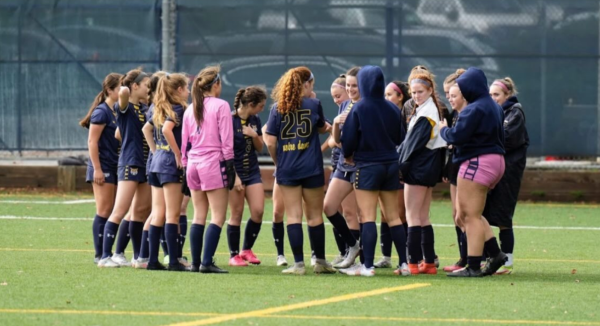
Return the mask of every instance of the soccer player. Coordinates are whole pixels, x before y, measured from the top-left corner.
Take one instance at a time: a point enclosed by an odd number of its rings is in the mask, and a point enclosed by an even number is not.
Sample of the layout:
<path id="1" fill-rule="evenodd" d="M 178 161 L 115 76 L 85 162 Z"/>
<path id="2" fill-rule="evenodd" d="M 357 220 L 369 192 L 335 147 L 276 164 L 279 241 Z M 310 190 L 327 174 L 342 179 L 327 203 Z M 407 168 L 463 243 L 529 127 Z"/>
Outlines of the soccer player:
<path id="1" fill-rule="evenodd" d="M 120 145 L 119 141 L 114 137 L 116 129 L 116 113 L 113 107 L 117 101 L 120 82 L 122 75 L 115 73 L 110 73 L 104 79 L 101 92 L 95 98 L 87 114 L 80 122 L 81 127 L 89 129 L 88 140 L 89 158 L 86 174 L 86 182 L 92 183 L 94 196 L 96 204 L 96 213 L 92 226 L 95 254 L 94 263 L 97 264 L 101 258 L 102 252 L 104 227 L 113 208 L 115 200 L 117 177 L 118 153 Z"/>
<path id="2" fill-rule="evenodd" d="M 234 100 L 233 122 L 234 140 L 234 158 L 236 174 L 236 179 L 233 191 L 229 192 L 229 202 L 231 213 L 227 228 L 227 235 L 230 252 L 229 266 L 247 266 L 248 263 L 257 265 L 262 262 L 253 253 L 252 248 L 261 229 L 264 210 L 264 190 L 256 152 L 263 149 L 261 120 L 257 114 L 263 110 L 266 103 L 267 93 L 261 88 L 254 85 L 238 90 Z M 246 224 L 243 247 L 240 253 L 240 226 L 243 214 L 245 200 L 247 200 L 250 211 L 250 218 Z"/>

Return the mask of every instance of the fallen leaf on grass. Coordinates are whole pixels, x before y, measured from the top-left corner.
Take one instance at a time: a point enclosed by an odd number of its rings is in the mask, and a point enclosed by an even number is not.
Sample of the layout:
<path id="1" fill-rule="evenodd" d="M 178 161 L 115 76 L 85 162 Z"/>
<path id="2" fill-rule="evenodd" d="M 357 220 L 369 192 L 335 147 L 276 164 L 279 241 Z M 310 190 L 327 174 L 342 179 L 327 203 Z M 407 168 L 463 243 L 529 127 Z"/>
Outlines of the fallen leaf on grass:
<path id="1" fill-rule="evenodd" d="M 291 299 L 294 299 L 295 297 L 295 295 L 289 295 L 290 300 Z"/>
<path id="2" fill-rule="evenodd" d="M 576 279 L 575 281 L 576 283 L 580 283 L 580 280 Z"/>
<path id="3" fill-rule="evenodd" d="M 573 274 L 573 275 L 577 273 L 577 269 L 572 269 L 571 274 Z"/>
<path id="4" fill-rule="evenodd" d="M 2 282 L 1 284 L 0 282 L 0 286 L 6 286 L 9 284 L 6 282 Z"/>

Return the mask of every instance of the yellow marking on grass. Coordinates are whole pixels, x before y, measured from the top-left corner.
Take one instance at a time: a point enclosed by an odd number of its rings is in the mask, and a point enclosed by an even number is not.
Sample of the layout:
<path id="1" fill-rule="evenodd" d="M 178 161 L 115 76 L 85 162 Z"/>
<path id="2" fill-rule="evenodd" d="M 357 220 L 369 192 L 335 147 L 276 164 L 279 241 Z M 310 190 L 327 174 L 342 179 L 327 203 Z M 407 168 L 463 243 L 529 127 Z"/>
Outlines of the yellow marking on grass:
<path id="1" fill-rule="evenodd" d="M 233 320 L 255 317 L 264 317 L 271 314 L 323 305 L 362 298 L 384 294 L 394 292 L 403 291 L 426 287 L 430 286 L 432 284 L 424 283 L 418 283 L 402 286 L 385 288 L 374 290 L 349 294 L 322 299 L 287 305 L 263 309 L 242 313 L 238 313 L 218 316 L 200 320 L 171 324 L 168 326 L 195 326 L 216 324 Z"/>
<path id="2" fill-rule="evenodd" d="M 100 310 L 71 310 L 49 309 L 0 309 L 0 314 L 4 313 L 23 314 L 57 314 L 80 315 L 84 315 L 88 314 L 93 315 L 119 315 L 142 316 L 176 316 L 199 317 L 209 317 L 218 316 L 221 314 L 215 313 L 199 313 L 171 312 L 136 311 L 122 311 Z"/>
<path id="3" fill-rule="evenodd" d="M 32 252 L 87 252 L 95 252 L 94 250 L 78 249 L 72 249 L 50 248 L 0 248 L 0 251 L 11 251 Z"/>

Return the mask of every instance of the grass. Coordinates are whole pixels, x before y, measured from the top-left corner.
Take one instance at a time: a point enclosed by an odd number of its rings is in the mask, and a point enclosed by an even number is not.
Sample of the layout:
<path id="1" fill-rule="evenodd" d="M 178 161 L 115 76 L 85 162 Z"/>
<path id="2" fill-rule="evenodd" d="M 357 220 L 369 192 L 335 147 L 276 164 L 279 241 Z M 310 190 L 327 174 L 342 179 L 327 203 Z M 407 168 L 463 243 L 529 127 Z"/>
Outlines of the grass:
<path id="1" fill-rule="evenodd" d="M 425 325 L 470 324 L 511 324 L 600 325 L 600 259 L 597 254 L 599 230 L 516 229 L 515 274 L 481 279 L 449 279 L 442 273 L 432 276 L 395 277 L 390 269 L 378 270 L 375 278 L 352 278 L 342 275 L 283 276 L 275 265 L 275 249 L 272 241 L 270 224 L 265 223 L 254 252 L 264 261 L 260 267 L 229 268 L 230 275 L 206 275 L 187 273 L 149 272 L 130 269 L 100 270 L 92 264 L 91 220 L 68 220 L 70 218 L 94 216 L 94 204 L 62 205 L 58 204 L 2 203 L 2 200 L 58 201 L 91 198 L 89 194 L 52 195 L 44 194 L 34 195 L 1 193 L 0 198 L 0 216 L 61 217 L 65 220 L 0 220 L 0 325 L 166 325 L 174 323 L 207 320 L 213 315 L 239 318 L 220 322 L 225 325 L 383 325 L 410 322 Z M 599 227 L 598 206 L 574 205 L 550 205 L 521 203 L 517 209 L 515 226 Z M 418 283 L 428 285 L 420 288 L 324 303 L 307 308 L 291 307 L 275 313 L 262 313 L 262 309 L 284 306 L 375 290 L 409 285 Z M 436 250 L 443 266 L 452 263 L 458 258 L 454 228 L 439 225 L 436 230 Z M 449 201 L 438 201 L 431 206 L 433 223 L 447 225 L 451 223 Z M 226 236 L 223 231 L 216 262 L 226 268 L 228 255 Z M 331 259 L 337 252 L 328 228 L 327 252 Z M 267 201 L 265 209 L 266 221 L 271 217 L 271 203 Z M 307 235 L 305 231 L 305 253 L 309 252 Z M 286 243 L 286 253 L 291 261 L 291 252 Z M 126 255 L 131 257 L 130 246 Z"/>

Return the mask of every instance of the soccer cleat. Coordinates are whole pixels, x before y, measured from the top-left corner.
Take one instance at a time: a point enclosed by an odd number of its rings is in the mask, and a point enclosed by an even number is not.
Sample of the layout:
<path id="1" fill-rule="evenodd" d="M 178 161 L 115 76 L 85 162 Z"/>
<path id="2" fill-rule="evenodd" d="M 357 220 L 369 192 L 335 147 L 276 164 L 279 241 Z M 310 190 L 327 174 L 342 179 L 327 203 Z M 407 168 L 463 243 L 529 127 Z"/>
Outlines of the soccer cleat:
<path id="1" fill-rule="evenodd" d="M 340 270 L 340 272 L 349 276 L 361 276 L 362 264 L 358 263 L 350 267 L 349 268 Z"/>
<path id="2" fill-rule="evenodd" d="M 229 261 L 229 266 L 241 267 L 245 267 L 249 265 L 239 256 L 241 255 L 236 255 L 232 257 L 231 257 Z"/>
<path id="3" fill-rule="evenodd" d="M 165 255 L 163 259 L 163 264 L 169 264 L 170 260 L 170 259 L 169 255 Z"/>
<path id="4" fill-rule="evenodd" d="M 148 270 L 161 271 L 167 270 L 167 267 L 166 267 L 162 264 L 160 262 L 150 263 L 150 261 L 147 265 L 146 269 Z"/>
<path id="5" fill-rule="evenodd" d="M 261 262 L 256 256 L 251 249 L 247 250 L 242 250 L 242 251 L 239 255 L 242 259 L 246 261 L 250 264 L 256 265 L 260 265 L 262 263 Z"/>
<path id="6" fill-rule="evenodd" d="M 439 268 L 440 265 L 438 256 L 436 255 L 434 259 L 434 263 L 436 268 Z"/>
<path id="7" fill-rule="evenodd" d="M 136 269 L 146 269 L 148 264 L 149 259 L 147 258 L 138 258 L 133 266 Z"/>
<path id="8" fill-rule="evenodd" d="M 98 256 L 94 258 L 94 264 L 97 265 L 98 265 L 98 264 L 101 259 L 102 258 Z"/>
<path id="9" fill-rule="evenodd" d="M 111 257 L 106 257 L 108 258 L 100 259 L 97 265 L 100 268 L 118 268 L 122 265 L 120 265 L 112 260 Z"/>
<path id="10" fill-rule="evenodd" d="M 433 264 L 424 263 L 419 266 L 419 274 L 429 274 L 433 275 L 437 274 L 437 269 L 434 262 Z"/>
<path id="11" fill-rule="evenodd" d="M 383 256 L 380 260 L 375 263 L 374 266 L 376 268 L 392 268 L 391 257 L 389 257 Z"/>
<path id="12" fill-rule="evenodd" d="M 123 252 L 120 254 L 114 254 L 111 258 L 112 261 L 118 264 L 122 267 L 130 267 L 131 265 L 131 264 L 126 258 Z"/>
<path id="13" fill-rule="evenodd" d="M 465 264 L 459 259 L 455 264 L 447 266 L 446 265 L 443 269 L 444 272 L 452 272 L 458 270 L 459 270 L 465 267 Z"/>
<path id="14" fill-rule="evenodd" d="M 360 275 L 363 276 L 367 277 L 371 277 L 375 276 L 375 267 L 367 268 L 363 265 L 360 270 Z"/>
<path id="15" fill-rule="evenodd" d="M 178 258 L 178 260 L 179 264 L 180 264 L 184 266 L 189 269 L 191 268 L 191 264 L 188 262 L 186 257 L 181 257 L 183 258 Z"/>
<path id="16" fill-rule="evenodd" d="M 222 269 L 215 265 L 214 261 L 209 265 L 207 266 L 201 265 L 199 269 L 200 273 L 214 273 L 221 274 L 228 273 L 228 271 Z"/>
<path id="17" fill-rule="evenodd" d="M 403 263 L 400 267 L 399 265 L 398 267 L 394 272 L 395 275 L 404 276 L 408 276 L 412 275 L 408 265 L 407 263 Z"/>
<path id="18" fill-rule="evenodd" d="M 173 271 L 186 272 L 191 270 L 191 269 L 180 263 L 178 263 L 174 265 L 169 264 L 167 270 L 169 271 Z"/>
<path id="19" fill-rule="evenodd" d="M 200 271 L 200 267 L 192 264 L 191 267 L 190 271 L 195 273 L 199 273 Z"/>
<path id="20" fill-rule="evenodd" d="M 347 268 L 351 266 L 359 255 L 360 251 L 360 246 L 358 240 L 355 245 L 351 247 L 348 248 L 348 252 L 346 256 L 342 262 L 334 266 L 336 268 Z"/>
<path id="21" fill-rule="evenodd" d="M 279 255 L 278 257 L 277 255 L 276 266 L 282 267 L 280 266 L 287 266 L 288 264 L 287 260 L 286 260 L 285 256 L 281 255 Z"/>
<path id="22" fill-rule="evenodd" d="M 482 275 L 485 276 L 489 276 L 493 275 L 497 271 L 505 264 L 508 258 L 503 252 L 500 252 L 497 256 L 492 258 L 488 258 L 486 264 L 482 270 Z"/>
<path id="23" fill-rule="evenodd" d="M 505 265 L 501 267 L 501 268 L 496 271 L 494 275 L 508 275 L 512 273 L 513 271 L 513 266 L 511 265 Z"/>
<path id="24" fill-rule="evenodd" d="M 293 265 L 288 268 L 283 270 L 282 273 L 285 274 L 305 275 L 306 274 L 305 265 L 304 263 L 294 263 Z"/>
<path id="25" fill-rule="evenodd" d="M 314 267 L 316 264 L 316 260 L 317 260 L 315 256 L 312 256 L 311 259 L 311 267 Z"/>
<path id="26" fill-rule="evenodd" d="M 132 258 L 130 262 L 132 267 L 134 266 L 137 260 L 137 259 Z"/>
<path id="27" fill-rule="evenodd" d="M 483 275 L 481 270 L 474 270 L 468 267 L 455 271 L 447 274 L 448 277 L 482 277 L 485 275 Z"/>
<path id="28" fill-rule="evenodd" d="M 333 268 L 333 266 L 325 260 L 323 259 L 316 259 L 316 261 L 313 269 L 315 274 L 333 274 L 337 273 L 337 270 Z"/>
<path id="29" fill-rule="evenodd" d="M 332 265 L 336 265 L 340 263 L 344 260 L 344 256 L 340 255 L 337 256 L 333 259 L 331 263 Z"/>

